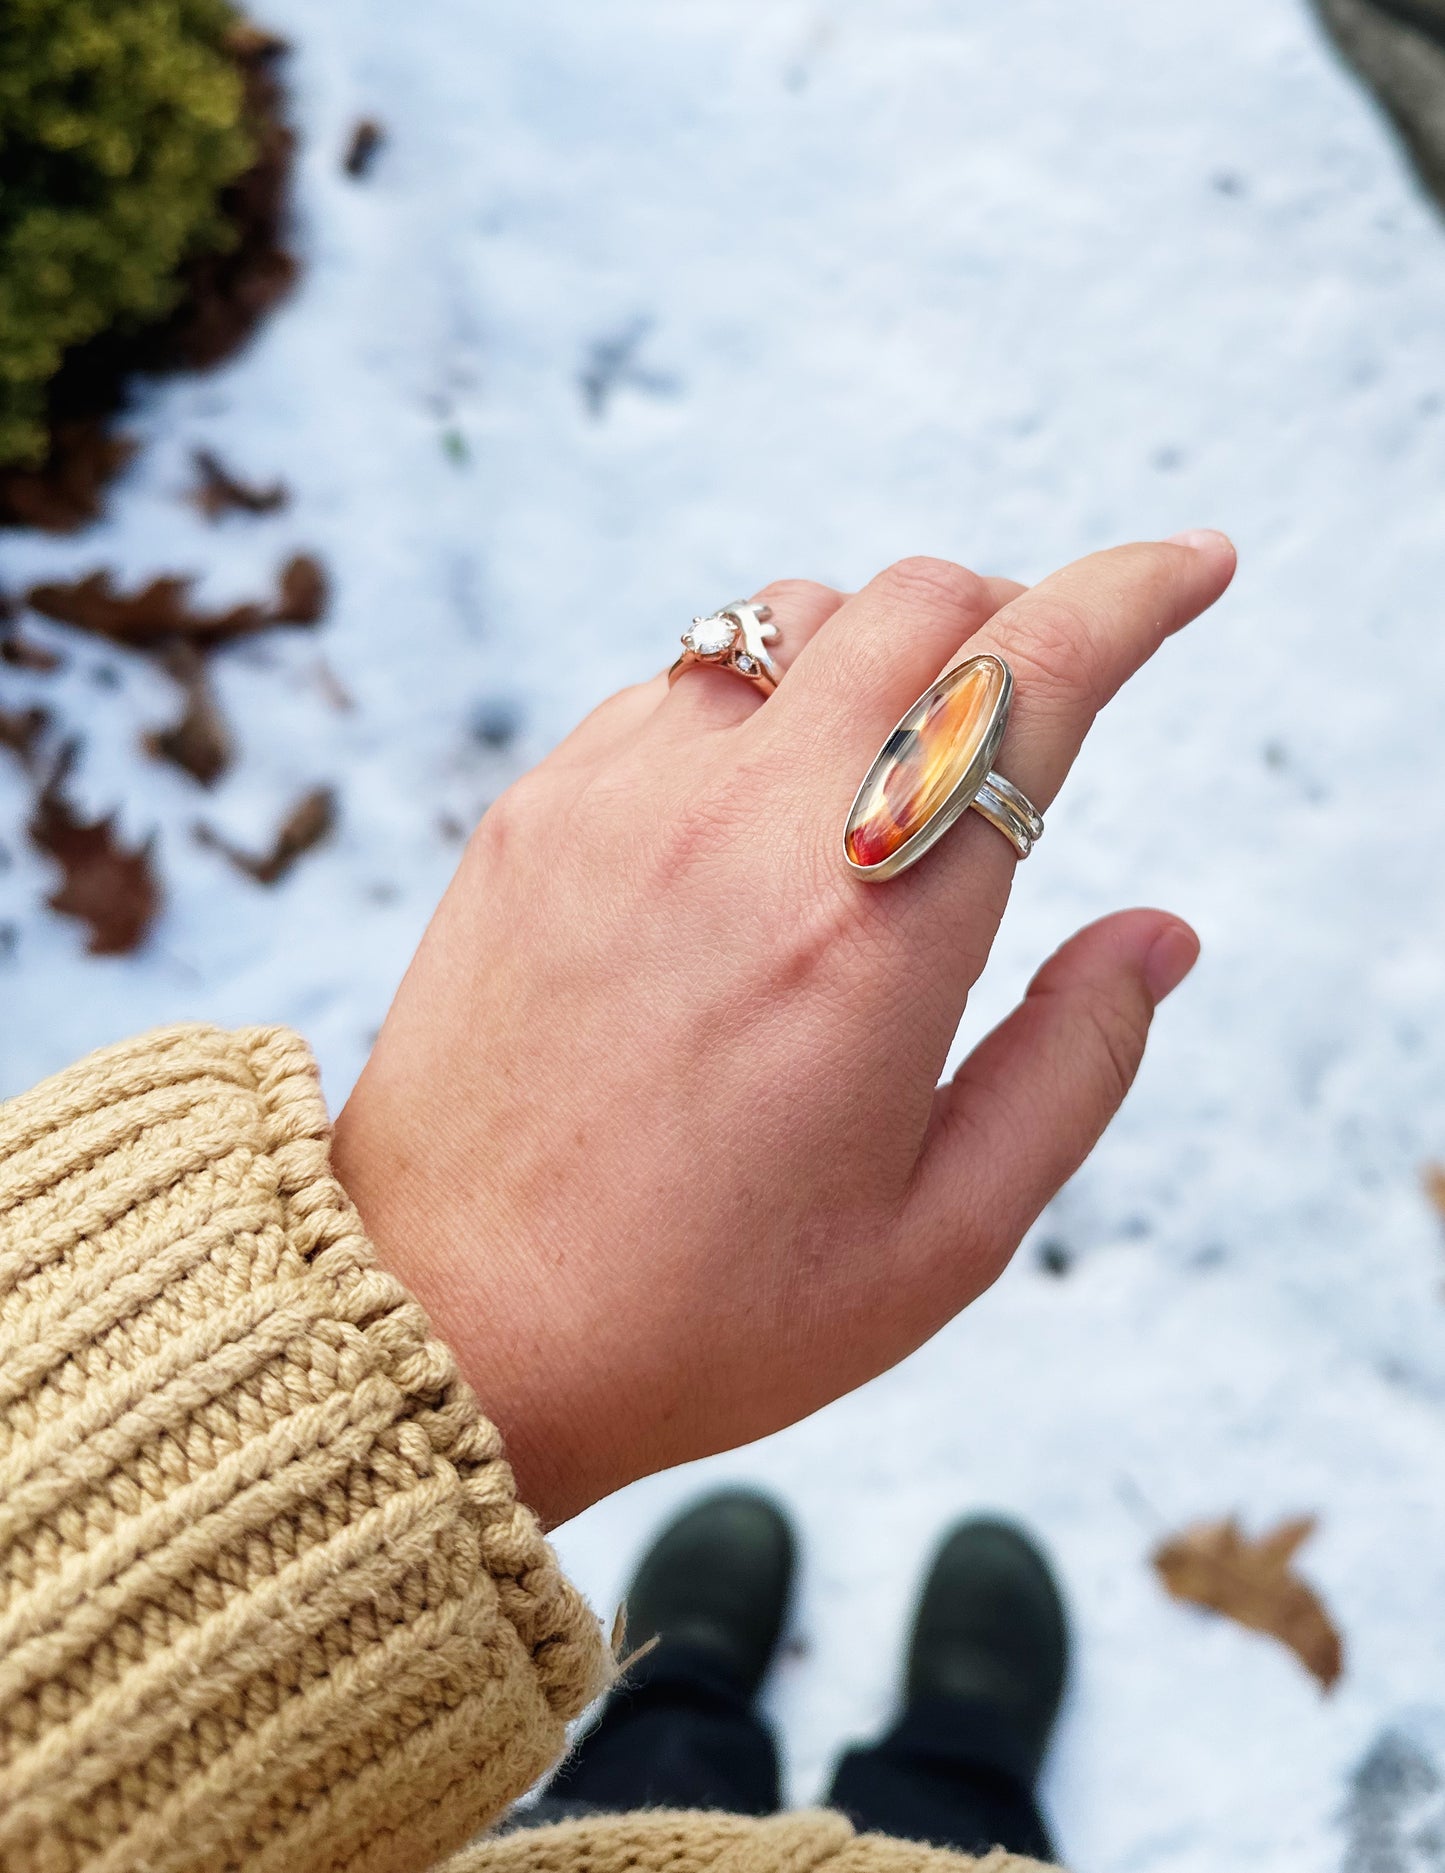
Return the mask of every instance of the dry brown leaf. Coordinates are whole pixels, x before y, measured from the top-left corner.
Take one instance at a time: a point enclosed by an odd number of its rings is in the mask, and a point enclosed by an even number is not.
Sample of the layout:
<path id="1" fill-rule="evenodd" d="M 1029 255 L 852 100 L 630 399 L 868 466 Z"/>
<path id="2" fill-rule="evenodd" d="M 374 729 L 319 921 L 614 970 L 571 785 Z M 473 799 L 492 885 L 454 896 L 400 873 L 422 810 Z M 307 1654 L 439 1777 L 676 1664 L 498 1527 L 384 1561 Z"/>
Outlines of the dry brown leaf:
<path id="1" fill-rule="evenodd" d="M 1430 1163 L 1423 1168 L 1422 1179 L 1426 1194 L 1443 1222 L 1445 1222 L 1445 1165 Z"/>
<path id="2" fill-rule="evenodd" d="M 230 767 L 234 753 L 231 736 L 213 691 L 204 659 L 194 645 L 176 645 L 166 663 L 182 689 L 185 701 L 181 717 L 170 727 L 147 734 L 143 746 L 153 758 L 175 765 L 209 788 Z"/>
<path id="3" fill-rule="evenodd" d="M 29 589 L 28 603 L 44 616 L 132 649 L 153 649 L 179 637 L 214 644 L 261 630 L 271 621 L 264 607 L 247 603 L 216 614 L 196 611 L 189 604 L 190 577 L 160 576 L 130 595 L 116 591 L 110 571 L 99 570 L 73 582 L 44 582 Z"/>
<path id="4" fill-rule="evenodd" d="M 42 737 L 49 724 L 49 713 L 38 706 L 22 709 L 11 710 L 0 708 L 0 745 L 16 755 L 25 766 L 32 767 Z"/>
<path id="5" fill-rule="evenodd" d="M 103 417 L 95 416 L 54 423 L 48 460 L 36 469 L 9 468 L 0 472 L 0 523 L 36 528 L 51 532 L 70 532 L 99 516 L 108 482 L 125 466 L 137 448 L 132 439 L 109 431 Z"/>
<path id="6" fill-rule="evenodd" d="M 232 864 L 262 885 L 274 885 L 288 873 L 300 857 L 326 839 L 334 828 L 336 817 L 336 796 L 330 788 L 313 789 L 298 800 L 284 819 L 269 852 L 260 856 L 247 853 L 233 845 L 205 824 L 196 827 L 196 838 L 204 845 L 223 854 Z"/>
<path id="7" fill-rule="evenodd" d="M 52 909 L 85 922 L 89 928 L 88 952 L 96 956 L 129 953 L 139 947 L 160 907 L 161 893 L 151 864 L 149 844 L 136 850 L 123 847 L 116 834 L 113 815 L 95 822 L 84 822 L 64 795 L 63 787 L 75 751 L 68 749 L 35 802 L 28 828 L 32 843 L 62 867 L 63 883 L 46 899 Z"/>
<path id="8" fill-rule="evenodd" d="M 286 506 L 289 496 L 285 485 L 278 480 L 260 487 L 243 481 L 228 470 L 214 453 L 206 449 L 195 449 L 193 459 L 198 479 L 190 500 L 206 517 L 214 520 L 228 512 L 237 511 L 258 515 L 279 511 Z"/>
<path id="9" fill-rule="evenodd" d="M 352 131 L 343 163 L 345 173 L 355 179 L 363 178 L 368 172 L 385 139 L 382 127 L 375 119 L 365 117 L 357 121 Z"/>
<path id="10" fill-rule="evenodd" d="M 325 573 L 319 561 L 312 555 L 296 554 L 284 565 L 279 578 L 278 594 L 273 611 L 274 622 L 281 624 L 311 625 L 320 621 L 326 609 L 329 594 Z"/>
<path id="11" fill-rule="evenodd" d="M 0 660 L 12 667 L 24 669 L 39 673 L 50 673 L 61 667 L 64 661 L 60 654 L 21 634 L 20 630 L 12 628 L 0 637 Z"/>
<path id="12" fill-rule="evenodd" d="M 325 577 L 316 559 L 297 554 L 281 570 L 276 599 L 270 604 L 246 603 L 216 612 L 200 611 L 190 603 L 191 577 L 163 574 L 130 595 L 116 590 L 110 570 L 100 569 L 72 582 L 45 582 L 32 587 L 25 596 L 31 607 L 46 617 L 132 649 L 154 650 L 184 639 L 205 649 L 282 624 L 311 624 L 320 620 L 327 596 Z"/>
<path id="13" fill-rule="evenodd" d="M 1327 1691 L 1336 1683 L 1342 1668 L 1342 1638 L 1314 1589 L 1291 1568 L 1294 1556 L 1316 1527 L 1315 1517 L 1306 1516 L 1283 1521 L 1277 1528 L 1253 1541 L 1244 1535 L 1235 1519 L 1197 1524 L 1161 1544 L 1152 1557 L 1156 1571 L 1172 1597 L 1215 1611 L 1250 1629 L 1270 1635 L 1288 1647 Z"/>

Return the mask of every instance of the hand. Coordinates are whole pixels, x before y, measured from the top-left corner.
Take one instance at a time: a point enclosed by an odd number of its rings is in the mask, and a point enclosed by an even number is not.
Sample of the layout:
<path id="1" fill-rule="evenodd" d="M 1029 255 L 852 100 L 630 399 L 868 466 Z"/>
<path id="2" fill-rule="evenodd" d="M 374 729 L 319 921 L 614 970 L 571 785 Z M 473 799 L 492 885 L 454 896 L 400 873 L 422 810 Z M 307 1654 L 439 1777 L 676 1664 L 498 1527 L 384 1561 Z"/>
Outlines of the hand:
<path id="1" fill-rule="evenodd" d="M 1015 670 L 1015 706 L 997 767 L 1046 809 L 1097 711 L 1170 634 L 1216 600 L 1233 575 L 1234 549 L 1217 533 L 1095 554 L 1028 590 L 924 558 L 897 563 L 852 598 L 802 581 L 768 587 L 788 672 L 767 701 L 730 673 L 694 668 L 670 691 L 662 677 L 615 695 L 486 813 L 408 974 L 336 1134 L 335 1162 L 382 1256 L 420 1298 L 507 1441 L 522 1494 L 546 1520 L 562 1519 L 637 1476 L 777 1430 L 886 1368 L 925 1340 L 996 1278 L 1034 1218 L 1097 1142 L 1137 1071 L 1154 1007 L 1191 968 L 1199 946 L 1188 926 L 1158 911 L 1128 911 L 1085 929 L 1044 965 L 1023 1003 L 937 1088 L 966 999 L 988 956 L 1017 862 L 1007 840 L 971 812 L 915 868 L 880 886 L 852 877 L 841 860 L 841 825 L 858 782 L 894 721 L 961 649 L 999 652 Z"/>

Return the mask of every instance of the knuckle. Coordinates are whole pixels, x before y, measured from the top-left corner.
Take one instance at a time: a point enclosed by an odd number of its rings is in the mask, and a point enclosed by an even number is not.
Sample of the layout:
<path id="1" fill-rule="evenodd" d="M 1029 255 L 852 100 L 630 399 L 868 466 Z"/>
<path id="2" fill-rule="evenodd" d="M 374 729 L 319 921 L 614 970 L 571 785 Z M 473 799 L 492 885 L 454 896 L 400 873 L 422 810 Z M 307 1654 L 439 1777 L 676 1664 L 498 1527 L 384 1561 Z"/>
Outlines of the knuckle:
<path id="1" fill-rule="evenodd" d="M 593 712 L 594 718 L 605 720 L 610 724 L 614 718 L 629 717 L 635 713 L 639 705 L 651 700 L 659 700 L 665 689 L 665 678 L 655 675 L 624 686 L 603 700 Z"/>
<path id="2" fill-rule="evenodd" d="M 622 689 L 596 705 L 579 726 L 579 739 L 585 737 L 589 740 L 610 733 L 614 727 L 625 721 L 638 705 L 644 685 L 639 684 Z"/>
<path id="3" fill-rule="evenodd" d="M 1110 548 L 1100 557 L 1118 602 L 1126 602 L 1132 594 L 1142 595 L 1152 606 L 1164 601 L 1177 583 L 1178 565 L 1177 549 L 1166 542 L 1135 541 Z"/>
<path id="4" fill-rule="evenodd" d="M 479 857 L 498 863 L 515 857 L 517 851 L 525 845 L 535 822 L 537 806 L 535 796 L 538 790 L 534 776 L 530 774 L 522 777 L 505 790 L 487 809 L 471 835 L 470 847 Z"/>
<path id="5" fill-rule="evenodd" d="M 1104 1070 L 1111 1104 L 1116 1106 L 1122 1102 L 1132 1086 L 1142 1060 L 1148 1033 L 1148 1022 L 1140 1007 L 1126 999 L 1091 996 L 1081 1004 L 1078 1014 L 1082 1041 Z"/>
<path id="6" fill-rule="evenodd" d="M 1085 608 L 1065 598 L 1052 596 L 1030 606 L 1017 638 L 1009 643 L 1006 653 L 1018 676 L 1021 667 L 1032 695 L 1097 711 L 1108 698 L 1106 671 L 1094 621 Z"/>
<path id="7" fill-rule="evenodd" d="M 924 608 L 931 612 L 986 612 L 988 605 L 987 588 L 979 575 L 954 562 L 928 556 L 910 556 L 893 563 L 875 580 L 875 587 L 884 599 L 907 608 Z"/>
<path id="8" fill-rule="evenodd" d="M 812 611 L 826 606 L 835 608 L 843 602 L 844 594 L 834 588 L 819 582 L 800 578 L 781 578 L 770 582 L 759 591 L 757 598 L 778 608 Z"/>

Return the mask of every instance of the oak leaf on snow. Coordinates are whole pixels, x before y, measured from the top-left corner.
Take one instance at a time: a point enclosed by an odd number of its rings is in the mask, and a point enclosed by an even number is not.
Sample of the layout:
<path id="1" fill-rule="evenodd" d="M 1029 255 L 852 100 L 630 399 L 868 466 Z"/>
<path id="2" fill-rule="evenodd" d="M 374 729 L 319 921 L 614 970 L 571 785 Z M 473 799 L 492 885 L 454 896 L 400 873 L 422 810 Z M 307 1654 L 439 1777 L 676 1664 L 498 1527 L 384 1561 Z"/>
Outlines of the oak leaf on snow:
<path id="1" fill-rule="evenodd" d="M 320 621 L 329 595 L 324 570 L 312 556 L 298 553 L 281 568 L 275 599 L 268 603 L 246 602 L 217 611 L 204 611 L 191 602 L 191 577 L 162 574 L 131 593 L 118 590 L 109 569 L 97 570 L 77 580 L 44 582 L 29 588 L 25 601 L 41 615 L 133 650 L 157 650 L 182 640 L 206 648 L 282 625 L 310 625 Z"/>
<path id="2" fill-rule="evenodd" d="M 1248 1628 L 1271 1636 L 1289 1648 L 1327 1691 L 1340 1677 L 1343 1661 L 1342 1639 L 1318 1594 L 1293 1568 L 1294 1557 L 1317 1526 L 1314 1516 L 1291 1518 L 1254 1540 L 1244 1534 L 1235 1518 L 1195 1525 L 1159 1545 L 1152 1558 L 1156 1571 L 1171 1596 L 1223 1615 Z"/>
<path id="3" fill-rule="evenodd" d="M 54 911 L 79 919 L 89 927 L 88 952 L 96 956 L 129 953 L 139 947 L 162 904 L 160 888 L 151 863 L 149 843 L 136 849 L 123 844 L 117 833 L 113 814 L 92 822 L 83 819 L 63 791 L 75 749 L 66 750 L 35 802 L 27 830 L 33 844 L 62 867 L 62 883 L 46 900 Z"/>

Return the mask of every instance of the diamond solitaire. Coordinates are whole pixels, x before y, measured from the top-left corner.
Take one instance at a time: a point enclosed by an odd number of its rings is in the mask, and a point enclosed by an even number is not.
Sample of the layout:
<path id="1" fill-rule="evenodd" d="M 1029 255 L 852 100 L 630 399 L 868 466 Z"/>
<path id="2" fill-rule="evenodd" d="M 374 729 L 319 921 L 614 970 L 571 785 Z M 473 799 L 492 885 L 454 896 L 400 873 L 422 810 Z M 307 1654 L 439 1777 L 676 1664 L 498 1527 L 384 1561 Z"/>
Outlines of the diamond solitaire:
<path id="1" fill-rule="evenodd" d="M 740 627 L 736 620 L 722 613 L 711 616 L 694 618 L 690 631 L 685 633 L 682 640 L 685 646 L 701 658 L 714 658 L 723 656 L 732 648 L 739 635 Z"/>
<path id="2" fill-rule="evenodd" d="M 682 636 L 683 653 L 668 670 L 670 684 L 687 668 L 703 664 L 733 672 L 766 696 L 776 688 L 779 674 L 767 647 L 779 638 L 778 626 L 771 622 L 771 609 L 760 600 L 737 600 L 707 616 L 694 618 L 690 627 Z"/>

